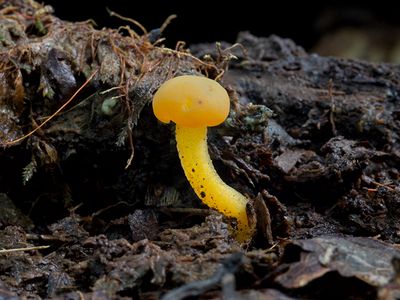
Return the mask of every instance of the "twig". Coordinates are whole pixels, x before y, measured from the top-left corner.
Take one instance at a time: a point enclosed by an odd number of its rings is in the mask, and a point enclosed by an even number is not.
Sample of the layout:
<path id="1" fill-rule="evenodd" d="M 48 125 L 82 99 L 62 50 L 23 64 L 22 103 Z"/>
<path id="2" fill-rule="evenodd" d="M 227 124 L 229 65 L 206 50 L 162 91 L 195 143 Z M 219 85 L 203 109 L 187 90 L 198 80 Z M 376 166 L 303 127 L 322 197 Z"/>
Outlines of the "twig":
<path id="1" fill-rule="evenodd" d="M 5 249 L 0 249 L 0 254 L 3 254 L 15 252 L 28 251 L 35 250 L 46 249 L 50 247 L 51 246 L 45 245 L 41 246 L 29 247 L 23 248 Z"/>
<path id="2" fill-rule="evenodd" d="M 110 16 L 114 16 L 122 20 L 127 21 L 132 23 L 142 30 L 143 33 L 147 35 L 147 31 L 144 26 L 139 23 L 139 22 L 131 18 L 127 17 L 125 17 L 115 12 L 110 10 L 111 9 L 106 8 Z"/>
<path id="3" fill-rule="evenodd" d="M 34 129 L 27 134 L 15 140 L 5 142 L 3 145 L 12 145 L 17 143 L 25 139 L 30 136 L 45 125 L 47 123 L 60 113 L 79 93 L 92 79 L 96 74 L 97 74 L 98 70 L 95 70 L 85 82 L 63 105 L 44 121 Z"/>
<path id="4" fill-rule="evenodd" d="M 173 19 L 177 18 L 177 15 L 175 14 L 171 14 L 173 15 L 168 16 L 166 20 L 164 22 L 160 28 L 160 32 L 163 32 L 166 28 L 171 22 Z"/>

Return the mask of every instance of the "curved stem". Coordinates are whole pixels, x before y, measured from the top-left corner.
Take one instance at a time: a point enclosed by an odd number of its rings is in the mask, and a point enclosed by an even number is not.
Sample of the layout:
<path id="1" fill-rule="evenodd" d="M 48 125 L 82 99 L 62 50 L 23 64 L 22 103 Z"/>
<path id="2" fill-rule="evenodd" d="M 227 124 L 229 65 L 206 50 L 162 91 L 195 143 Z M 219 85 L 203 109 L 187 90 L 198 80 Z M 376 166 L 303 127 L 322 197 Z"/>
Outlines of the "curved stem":
<path id="1" fill-rule="evenodd" d="M 176 125 L 176 132 L 177 147 L 183 169 L 187 178 L 198 197 L 208 206 L 219 211 L 226 216 L 236 218 L 238 230 L 236 234 L 237 239 L 243 242 L 249 239 L 251 235 L 251 230 L 248 221 L 246 210 L 247 198 L 226 184 L 218 175 L 213 165 L 208 152 L 207 141 L 207 127 L 197 128 L 189 128 L 183 127 Z"/>

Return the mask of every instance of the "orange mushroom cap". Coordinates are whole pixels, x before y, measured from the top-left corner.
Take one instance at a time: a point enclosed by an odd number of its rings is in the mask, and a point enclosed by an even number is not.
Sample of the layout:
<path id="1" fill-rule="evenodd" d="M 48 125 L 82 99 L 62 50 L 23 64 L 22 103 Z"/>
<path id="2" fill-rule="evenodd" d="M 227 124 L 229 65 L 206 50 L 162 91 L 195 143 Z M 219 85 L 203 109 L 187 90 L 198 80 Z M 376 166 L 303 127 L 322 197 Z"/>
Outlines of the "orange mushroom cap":
<path id="1" fill-rule="evenodd" d="M 165 123 L 172 121 L 181 126 L 193 128 L 201 127 L 214 126 L 221 124 L 227 118 L 230 108 L 230 102 L 229 97 L 226 91 L 220 84 L 215 81 L 205 77 L 190 75 L 182 75 L 169 80 L 162 84 L 154 96 L 153 101 L 153 110 L 156 117 L 161 121 Z"/>

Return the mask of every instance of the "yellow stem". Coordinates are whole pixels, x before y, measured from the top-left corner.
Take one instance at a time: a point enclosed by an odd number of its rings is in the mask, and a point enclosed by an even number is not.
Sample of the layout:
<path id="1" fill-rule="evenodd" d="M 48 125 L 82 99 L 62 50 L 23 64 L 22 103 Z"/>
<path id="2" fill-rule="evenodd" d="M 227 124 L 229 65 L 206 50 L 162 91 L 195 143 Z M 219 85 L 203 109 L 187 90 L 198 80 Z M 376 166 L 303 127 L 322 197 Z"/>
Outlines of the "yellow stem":
<path id="1" fill-rule="evenodd" d="M 235 218 L 237 221 L 237 227 L 236 237 L 239 241 L 243 242 L 247 240 L 251 237 L 251 231 L 246 212 L 246 208 L 247 198 L 226 184 L 218 175 L 213 165 L 208 152 L 207 141 L 207 127 L 195 128 L 191 128 L 183 127 L 176 125 L 176 134 L 177 146 L 182 166 L 186 176 L 198 197 L 208 206 L 220 212 L 226 216 Z"/>

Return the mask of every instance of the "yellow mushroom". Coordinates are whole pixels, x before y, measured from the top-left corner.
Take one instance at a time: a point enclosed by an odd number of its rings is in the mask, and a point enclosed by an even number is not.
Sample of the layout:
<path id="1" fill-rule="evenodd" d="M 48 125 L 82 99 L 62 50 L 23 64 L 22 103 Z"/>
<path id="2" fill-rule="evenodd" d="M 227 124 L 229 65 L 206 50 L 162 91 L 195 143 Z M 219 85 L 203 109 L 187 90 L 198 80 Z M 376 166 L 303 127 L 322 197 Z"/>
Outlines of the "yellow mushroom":
<path id="1" fill-rule="evenodd" d="M 246 210 L 247 198 L 243 195 L 223 182 L 215 170 L 208 152 L 207 141 L 207 127 L 221 124 L 228 117 L 230 106 L 229 97 L 225 89 L 215 81 L 201 76 L 184 75 L 176 77 L 165 82 L 154 95 L 153 104 L 153 110 L 156 117 L 161 121 L 165 123 L 172 121 L 176 123 L 176 138 L 179 155 L 184 172 L 197 196 L 208 206 L 220 212 L 226 216 L 235 218 L 237 222 L 236 236 L 239 241 L 243 242 L 249 239 L 252 231 L 249 225 Z"/>

